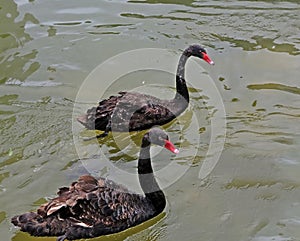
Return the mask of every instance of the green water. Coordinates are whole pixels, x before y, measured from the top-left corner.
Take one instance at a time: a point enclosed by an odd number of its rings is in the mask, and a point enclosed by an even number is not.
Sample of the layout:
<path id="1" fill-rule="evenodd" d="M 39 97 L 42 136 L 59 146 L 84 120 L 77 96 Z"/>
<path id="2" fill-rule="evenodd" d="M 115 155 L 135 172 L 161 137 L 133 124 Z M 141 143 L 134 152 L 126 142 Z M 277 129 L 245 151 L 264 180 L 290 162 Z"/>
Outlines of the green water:
<path id="1" fill-rule="evenodd" d="M 191 104 L 185 113 L 165 128 L 181 151 L 178 157 L 163 151 L 154 157 L 156 171 L 163 170 L 163 174 L 158 174 L 168 201 L 168 207 L 161 216 L 149 223 L 119 234 L 95 239 L 100 240 L 153 240 L 258 241 L 300 241 L 300 163 L 299 159 L 300 129 L 300 83 L 300 1 L 195 1 L 185 0 L 97 1 L 93 0 L 71 1 L 2 0 L 0 7 L 0 224 L 1 241 L 55 240 L 55 238 L 33 238 L 19 231 L 10 224 L 10 219 L 13 215 L 33 210 L 48 199 L 54 196 L 58 187 L 69 184 L 82 174 L 88 172 L 119 181 L 123 171 L 132 175 L 126 184 L 134 190 L 138 188 L 135 172 L 138 149 L 133 143 L 139 144 L 142 133 L 132 133 L 133 142 L 128 144 L 128 137 L 118 133 L 116 139 L 111 135 L 99 143 L 82 141 L 82 137 L 94 135 L 75 122 L 73 112 L 79 114 L 95 103 L 87 97 L 98 96 L 104 87 L 102 79 L 111 75 L 101 75 L 91 91 L 82 90 L 82 86 L 93 69 L 108 59 L 124 52 L 144 48 L 168 49 L 177 58 L 186 46 L 193 43 L 203 44 L 216 64 L 212 67 L 197 59 L 203 68 L 203 89 L 190 82 Z M 105 97 L 122 90 L 128 90 L 149 84 L 145 91 L 171 98 L 174 90 L 174 76 L 168 73 L 146 70 L 124 75 L 107 88 Z M 217 96 L 206 90 L 205 76 L 210 76 L 225 107 L 226 117 L 226 137 L 223 131 L 213 139 L 214 131 L 212 124 L 215 117 L 224 124 L 225 119 L 217 118 L 221 110 L 213 102 Z M 225 138 L 225 143 L 216 167 L 204 180 L 199 179 L 199 172 L 208 155 L 211 142 L 217 142 Z M 79 92 L 87 98 L 81 102 L 76 97 Z M 187 73 L 192 74 L 192 62 L 188 62 Z M 141 60 L 128 59 L 128 63 L 140 64 Z M 170 160 L 174 164 L 172 171 L 167 171 Z M 172 172 L 183 168 L 185 173 Z M 170 176 L 175 180 L 167 185 Z M 100 161 L 105 157 L 111 161 Z"/>

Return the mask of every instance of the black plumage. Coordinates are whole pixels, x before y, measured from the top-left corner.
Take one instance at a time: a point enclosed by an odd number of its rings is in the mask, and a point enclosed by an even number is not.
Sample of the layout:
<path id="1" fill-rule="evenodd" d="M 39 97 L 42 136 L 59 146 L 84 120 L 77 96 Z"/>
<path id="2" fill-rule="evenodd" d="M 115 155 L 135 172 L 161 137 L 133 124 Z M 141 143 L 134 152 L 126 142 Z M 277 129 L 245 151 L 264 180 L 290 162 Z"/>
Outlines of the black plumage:
<path id="1" fill-rule="evenodd" d="M 87 113 L 76 119 L 88 129 L 93 130 L 100 130 L 105 132 L 96 137 L 105 137 L 111 130 L 121 132 L 135 131 L 148 129 L 155 125 L 163 125 L 169 122 L 178 116 L 187 108 L 189 101 L 189 95 L 185 79 L 185 65 L 188 58 L 194 56 L 203 59 L 210 64 L 215 64 L 208 56 L 205 49 L 198 45 L 191 45 L 183 52 L 179 60 L 176 76 L 176 94 L 174 98 L 170 100 L 163 100 L 150 95 L 143 94 L 136 92 L 119 92 L 117 96 L 111 96 L 107 99 L 100 101 L 98 106 L 88 109 Z"/>
<path id="2" fill-rule="evenodd" d="M 157 128 L 152 128 L 149 132 L 144 135 L 138 162 L 138 174 L 141 187 L 145 195 L 136 194 L 131 192 L 124 187 L 104 178 L 96 179 L 89 175 L 82 176 L 68 187 L 64 187 L 60 188 L 57 194 L 58 196 L 47 203 L 40 206 L 36 212 L 31 212 L 13 217 L 11 221 L 15 226 L 19 226 L 21 230 L 29 233 L 34 236 L 58 236 L 57 241 L 62 241 L 66 239 L 71 240 L 83 238 L 90 238 L 118 232 L 141 223 L 161 213 L 165 207 L 166 202 L 164 194 L 155 179 L 152 168 L 150 156 L 150 144 L 152 143 L 163 146 L 173 152 L 178 154 L 178 151 L 168 139 L 167 133 Z"/>

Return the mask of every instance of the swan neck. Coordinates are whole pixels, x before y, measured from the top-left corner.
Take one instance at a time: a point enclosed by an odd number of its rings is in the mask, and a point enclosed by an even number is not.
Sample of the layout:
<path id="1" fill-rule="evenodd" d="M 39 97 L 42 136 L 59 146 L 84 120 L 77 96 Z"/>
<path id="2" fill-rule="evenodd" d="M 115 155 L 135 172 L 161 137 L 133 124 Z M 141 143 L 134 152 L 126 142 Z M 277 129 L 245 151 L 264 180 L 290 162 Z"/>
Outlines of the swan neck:
<path id="1" fill-rule="evenodd" d="M 176 94 L 175 99 L 180 99 L 183 97 L 188 103 L 189 101 L 189 95 L 188 90 L 186 85 L 185 76 L 185 67 L 187 60 L 191 55 L 186 51 L 184 51 L 179 60 L 178 67 L 177 65 L 176 80 Z"/>
<path id="2" fill-rule="evenodd" d="M 138 174 L 140 185 L 147 198 L 152 204 L 154 206 L 155 210 L 157 213 L 161 212 L 164 208 L 166 203 L 164 194 L 160 188 L 154 176 L 151 162 L 150 153 L 150 142 L 144 136 L 143 141 L 141 148 L 140 155 L 138 162 Z"/>

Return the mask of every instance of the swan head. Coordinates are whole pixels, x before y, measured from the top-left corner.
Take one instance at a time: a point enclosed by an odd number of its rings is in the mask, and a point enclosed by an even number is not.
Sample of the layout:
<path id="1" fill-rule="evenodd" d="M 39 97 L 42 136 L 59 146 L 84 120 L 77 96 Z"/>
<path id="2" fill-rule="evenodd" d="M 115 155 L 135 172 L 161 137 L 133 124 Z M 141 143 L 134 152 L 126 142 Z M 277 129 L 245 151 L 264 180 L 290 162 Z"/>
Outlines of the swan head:
<path id="1" fill-rule="evenodd" d="M 180 153 L 179 152 L 179 151 L 174 145 L 170 140 L 169 142 L 169 137 L 166 133 L 166 132 L 161 129 L 157 127 L 155 127 L 151 129 L 146 135 L 148 135 L 148 141 L 153 144 L 155 144 L 163 147 L 176 154 Z"/>
<path id="2" fill-rule="evenodd" d="M 212 65 L 214 65 L 214 62 L 211 60 L 206 51 L 202 46 L 195 44 L 190 46 L 186 49 L 187 54 L 190 56 L 194 56 L 202 59 L 208 63 Z"/>

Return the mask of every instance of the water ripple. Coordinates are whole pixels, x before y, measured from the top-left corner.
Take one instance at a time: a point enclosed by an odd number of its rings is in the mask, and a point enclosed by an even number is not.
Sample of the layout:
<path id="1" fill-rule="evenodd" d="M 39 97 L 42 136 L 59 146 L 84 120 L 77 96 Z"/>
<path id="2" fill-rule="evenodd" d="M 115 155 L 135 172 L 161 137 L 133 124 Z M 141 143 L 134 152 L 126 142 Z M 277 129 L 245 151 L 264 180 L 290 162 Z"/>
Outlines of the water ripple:
<path id="1" fill-rule="evenodd" d="M 252 84 L 247 86 L 248 89 L 255 90 L 267 90 L 265 89 L 277 90 L 291 93 L 300 95 L 300 88 L 295 86 L 290 86 L 282 84 L 274 83 L 266 83 L 264 84 Z"/>

